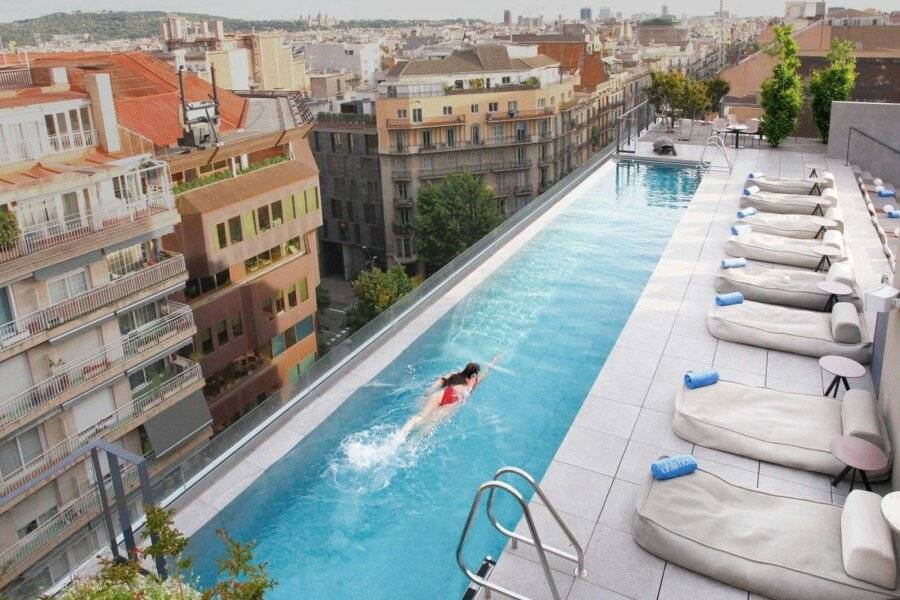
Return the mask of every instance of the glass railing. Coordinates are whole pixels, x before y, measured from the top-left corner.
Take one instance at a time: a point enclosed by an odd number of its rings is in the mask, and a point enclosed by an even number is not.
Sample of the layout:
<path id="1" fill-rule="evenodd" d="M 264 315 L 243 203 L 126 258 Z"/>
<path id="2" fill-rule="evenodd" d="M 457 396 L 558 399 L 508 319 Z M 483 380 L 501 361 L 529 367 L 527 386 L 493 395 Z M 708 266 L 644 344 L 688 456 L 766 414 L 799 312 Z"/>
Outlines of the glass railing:
<path id="1" fill-rule="evenodd" d="M 540 201 L 534 201 L 521 208 L 485 237 L 481 239 L 371 321 L 336 345 L 293 382 L 276 392 L 218 435 L 199 445 L 181 460 L 164 468 L 153 479 L 154 495 L 164 504 L 171 503 L 186 490 L 201 481 L 211 471 L 263 434 L 271 424 L 305 409 L 331 385 L 337 381 L 361 359 L 377 351 L 390 335 L 408 322 L 417 311 L 440 299 L 443 293 L 480 266 L 494 251 L 519 233 L 580 183 L 611 155 L 614 149 L 611 144 L 542 195 Z M 59 547 L 38 562 L 21 575 L 16 585 L 4 588 L 5 597 L 15 600 L 33 595 L 35 587 L 46 588 L 41 582 L 42 570 L 59 555 L 69 550 L 69 546 L 60 542 Z"/>
<path id="2" fill-rule="evenodd" d="M 103 346 L 55 370 L 54 374 L 29 388 L 0 401 L 0 428 L 5 427 L 39 409 L 55 399 L 71 394 L 74 389 L 101 379 L 106 375 L 150 349 L 164 349 L 168 340 L 194 328 L 193 314 L 189 306 L 170 302 L 168 314 L 129 332 L 114 344 Z"/>
<path id="3" fill-rule="evenodd" d="M 147 262 L 144 267 L 101 286 L 92 289 L 4 324 L 0 326 L 0 348 L 6 349 L 22 343 L 41 333 L 59 326 L 130 296 L 138 294 L 159 284 L 186 274 L 184 255 L 163 251 L 157 262 Z"/>

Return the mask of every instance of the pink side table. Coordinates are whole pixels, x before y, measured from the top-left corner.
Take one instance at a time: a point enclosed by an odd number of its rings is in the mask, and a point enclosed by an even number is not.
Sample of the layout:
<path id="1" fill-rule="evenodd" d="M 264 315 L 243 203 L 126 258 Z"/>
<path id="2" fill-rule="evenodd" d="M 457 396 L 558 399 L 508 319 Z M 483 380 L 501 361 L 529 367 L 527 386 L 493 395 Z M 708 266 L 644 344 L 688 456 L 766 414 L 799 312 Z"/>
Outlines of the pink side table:
<path id="1" fill-rule="evenodd" d="M 835 376 L 825 392 L 825 397 L 833 393 L 833 397 L 837 398 L 840 384 L 842 381 L 847 391 L 850 387 L 847 377 L 856 379 L 865 376 L 866 370 L 864 366 L 856 361 L 846 357 L 835 355 L 827 355 L 820 358 L 818 362 L 821 368 L 825 371 Z"/>
<path id="2" fill-rule="evenodd" d="M 840 461 L 847 466 L 832 481 L 832 486 L 837 486 L 847 475 L 851 473 L 850 491 L 854 488 L 856 473 L 858 472 L 866 490 L 871 491 L 871 487 L 866 472 L 871 471 L 879 471 L 886 468 L 888 464 L 888 459 L 884 452 L 877 446 L 865 440 L 851 436 L 837 436 L 830 442 L 830 452 Z"/>

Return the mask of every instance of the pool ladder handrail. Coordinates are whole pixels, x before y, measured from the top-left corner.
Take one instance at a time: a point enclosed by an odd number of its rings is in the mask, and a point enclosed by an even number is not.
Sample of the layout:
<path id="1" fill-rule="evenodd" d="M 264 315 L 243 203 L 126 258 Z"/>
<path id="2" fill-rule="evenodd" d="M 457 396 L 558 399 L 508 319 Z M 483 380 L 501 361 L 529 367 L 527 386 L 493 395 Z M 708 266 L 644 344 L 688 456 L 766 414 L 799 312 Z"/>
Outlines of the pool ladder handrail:
<path id="1" fill-rule="evenodd" d="M 516 600 L 531 600 L 530 598 L 491 582 L 477 575 L 466 564 L 462 553 L 472 525 L 480 507 L 484 491 L 488 492 L 487 515 L 496 530 L 511 540 L 512 547 L 516 548 L 519 541 L 535 547 L 552 595 L 554 600 L 561 600 L 546 554 L 550 553 L 577 564 L 575 575 L 581 577 L 586 575 L 583 549 L 568 526 L 564 522 L 546 495 L 530 474 L 519 468 L 506 466 L 496 470 L 493 479 L 480 485 L 474 499 L 457 547 L 457 562 L 464 573 L 471 582 L 486 589 L 485 597 L 490 599 L 490 592 L 495 591 Z M 501 475 L 508 474 L 517 475 L 526 481 L 536 493 L 577 552 L 573 554 L 542 543 L 534 523 L 530 508 L 521 493 L 509 483 L 500 480 Z M 493 508 L 495 493 L 498 489 L 507 492 L 516 500 L 522 510 L 531 538 L 516 533 L 505 528 L 494 515 Z"/>
<path id="2" fill-rule="evenodd" d="M 719 135 L 713 134 L 708 136 L 698 161 L 698 168 L 708 171 L 713 169 L 712 158 L 708 164 L 704 162 L 705 156 L 708 148 L 712 148 L 720 150 L 724 157 L 728 166 L 728 173 L 733 172 L 734 164 L 728 154 L 723 138 Z M 725 170 L 718 166 L 717 170 Z"/>

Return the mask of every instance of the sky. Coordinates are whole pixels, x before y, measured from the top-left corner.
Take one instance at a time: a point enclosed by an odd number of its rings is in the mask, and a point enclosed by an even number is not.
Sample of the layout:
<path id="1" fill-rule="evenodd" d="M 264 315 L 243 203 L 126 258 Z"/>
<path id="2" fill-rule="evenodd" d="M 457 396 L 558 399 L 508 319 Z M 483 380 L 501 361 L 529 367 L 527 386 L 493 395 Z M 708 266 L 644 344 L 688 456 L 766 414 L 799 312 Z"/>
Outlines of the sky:
<path id="1" fill-rule="evenodd" d="M 634 12 L 659 13 L 664 0 L 561 0 L 540 2 L 515 0 L 456 0 L 450 2 L 411 0 L 341 0 L 326 2 L 319 0 L 163 0 L 67 0 L 64 4 L 66 11 L 127 10 L 156 10 L 207 13 L 239 18 L 268 18 L 289 19 L 322 11 L 338 18 L 440 18 L 463 17 L 500 21 L 504 9 L 510 9 L 514 15 L 544 16 L 546 20 L 554 20 L 559 13 L 566 18 L 576 18 L 580 6 L 596 8 L 605 6 L 628 15 Z M 0 23 L 37 16 L 60 10 L 63 4 L 56 0 L 0 0 Z M 726 9 L 740 16 L 781 16 L 784 11 L 784 0 L 725 0 Z M 709 14 L 718 9 L 718 0 L 668 0 L 670 14 Z M 827 3 L 850 8 L 898 9 L 897 0 L 835 0 Z"/>

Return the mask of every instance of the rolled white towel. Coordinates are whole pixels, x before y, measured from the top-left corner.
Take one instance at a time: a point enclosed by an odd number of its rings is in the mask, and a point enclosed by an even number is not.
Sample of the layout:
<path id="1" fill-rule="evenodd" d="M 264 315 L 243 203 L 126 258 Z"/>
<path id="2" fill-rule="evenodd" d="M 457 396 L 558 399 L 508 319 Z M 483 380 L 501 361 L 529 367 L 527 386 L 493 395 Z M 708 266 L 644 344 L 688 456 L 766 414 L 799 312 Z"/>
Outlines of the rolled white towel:
<path id="1" fill-rule="evenodd" d="M 891 205 L 890 204 L 886 204 L 882 209 L 882 211 L 886 214 L 891 212 L 896 209 Z"/>
<path id="2" fill-rule="evenodd" d="M 883 186 L 883 180 L 880 178 L 875 178 L 872 183 L 876 186 Z"/>

